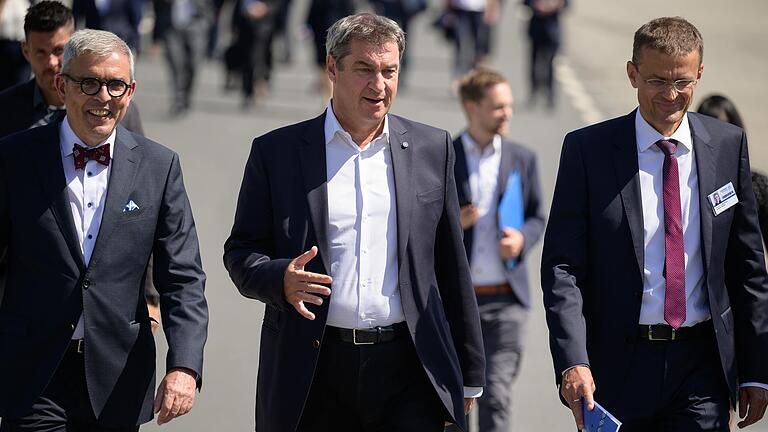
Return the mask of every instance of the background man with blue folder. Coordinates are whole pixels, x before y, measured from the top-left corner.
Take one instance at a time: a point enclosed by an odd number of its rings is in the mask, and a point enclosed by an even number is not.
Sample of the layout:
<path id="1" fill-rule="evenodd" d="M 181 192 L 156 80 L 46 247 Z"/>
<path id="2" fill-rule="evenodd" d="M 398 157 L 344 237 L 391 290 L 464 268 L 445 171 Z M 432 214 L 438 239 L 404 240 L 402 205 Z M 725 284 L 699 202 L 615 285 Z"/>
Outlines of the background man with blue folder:
<path id="1" fill-rule="evenodd" d="M 463 107 L 468 121 L 467 129 L 454 142 L 456 161 L 454 168 L 459 198 L 465 247 L 470 263 L 473 282 L 479 306 L 486 359 L 486 386 L 479 402 L 479 427 L 482 432 L 509 431 L 510 424 L 511 386 L 519 367 L 522 350 L 523 331 L 530 302 L 527 271 L 522 261 L 526 253 L 539 239 L 545 226 L 540 207 L 540 186 L 534 153 L 522 146 L 505 139 L 512 113 L 512 93 L 507 80 L 497 72 L 478 68 L 463 78 L 459 89 Z M 505 226 L 505 220 L 512 220 L 509 226 Z"/>
<path id="2" fill-rule="evenodd" d="M 729 407 L 737 407 L 743 428 L 763 418 L 768 398 L 768 288 L 763 251 L 752 187 L 746 138 L 743 129 L 688 111 L 696 85 L 702 74 L 703 41 L 698 29 L 680 17 L 654 19 L 635 32 L 632 60 L 627 63 L 628 79 L 637 92 L 639 107 L 629 114 L 572 132 L 565 137 L 549 222 L 545 236 L 541 273 L 553 361 L 563 401 L 572 409 L 578 426 L 582 427 L 581 398 L 591 406 L 596 399 L 622 422 L 622 432 L 647 431 L 729 431 Z M 714 193 L 730 194 L 729 202 L 715 205 Z"/>

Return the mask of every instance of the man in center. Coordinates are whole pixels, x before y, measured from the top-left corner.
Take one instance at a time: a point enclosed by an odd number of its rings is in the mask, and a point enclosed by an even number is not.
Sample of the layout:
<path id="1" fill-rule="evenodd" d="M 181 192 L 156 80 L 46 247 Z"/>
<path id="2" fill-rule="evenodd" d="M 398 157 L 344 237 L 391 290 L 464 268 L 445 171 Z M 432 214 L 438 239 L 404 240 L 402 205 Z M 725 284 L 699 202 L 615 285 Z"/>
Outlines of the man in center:
<path id="1" fill-rule="evenodd" d="M 449 133 L 387 113 L 395 99 L 405 36 L 392 20 L 370 14 L 358 14 L 341 19 L 329 29 L 327 40 L 327 72 L 334 85 L 332 99 L 322 116 L 282 128 L 255 139 L 246 167 L 231 236 L 225 244 L 224 263 L 241 294 L 266 303 L 261 339 L 256 402 L 256 431 L 309 431 L 354 430 L 441 431 L 446 420 L 466 429 L 464 416 L 484 386 L 484 356 L 477 306 L 463 244 L 454 174 L 454 152 Z"/>

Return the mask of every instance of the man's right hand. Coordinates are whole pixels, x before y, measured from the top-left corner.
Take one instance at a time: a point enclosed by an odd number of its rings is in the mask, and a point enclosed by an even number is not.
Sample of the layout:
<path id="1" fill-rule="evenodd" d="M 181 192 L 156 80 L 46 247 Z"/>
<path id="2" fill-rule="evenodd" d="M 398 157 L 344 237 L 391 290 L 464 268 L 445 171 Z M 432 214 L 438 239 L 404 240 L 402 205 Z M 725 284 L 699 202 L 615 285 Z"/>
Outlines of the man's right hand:
<path id="1" fill-rule="evenodd" d="M 467 204 L 460 208 L 460 221 L 462 229 L 466 230 L 473 226 L 476 222 L 479 217 L 479 213 L 477 207 L 471 204 Z"/>
<path id="2" fill-rule="evenodd" d="M 566 371 L 563 375 L 561 387 L 560 391 L 563 398 L 568 404 L 572 411 L 577 426 L 579 430 L 584 430 L 584 423 L 581 400 L 583 398 L 589 411 L 594 410 L 594 401 L 593 394 L 596 388 L 593 379 L 590 368 L 586 366 L 576 366 Z"/>
<path id="3" fill-rule="evenodd" d="M 315 294 L 326 296 L 330 295 L 331 291 L 330 288 L 319 284 L 329 284 L 333 281 L 330 276 L 322 274 L 309 272 L 304 271 L 304 266 L 316 256 L 318 252 L 317 246 L 313 246 L 310 250 L 299 256 L 290 262 L 285 271 L 284 276 L 284 296 L 287 302 L 291 304 L 301 315 L 310 320 L 314 320 L 315 315 L 306 308 L 304 301 L 320 306 L 324 300 Z"/>

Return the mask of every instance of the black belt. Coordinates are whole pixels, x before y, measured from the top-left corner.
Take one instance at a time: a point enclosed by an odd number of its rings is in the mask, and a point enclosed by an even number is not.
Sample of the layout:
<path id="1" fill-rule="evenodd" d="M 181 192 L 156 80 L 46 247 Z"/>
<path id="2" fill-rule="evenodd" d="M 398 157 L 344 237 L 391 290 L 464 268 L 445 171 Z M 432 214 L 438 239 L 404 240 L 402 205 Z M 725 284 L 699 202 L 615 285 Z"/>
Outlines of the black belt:
<path id="1" fill-rule="evenodd" d="M 67 353 L 68 352 L 75 354 L 83 354 L 84 352 L 84 339 L 71 339 L 67 349 Z"/>
<path id="2" fill-rule="evenodd" d="M 645 325 L 639 325 L 639 338 L 654 341 L 670 341 L 681 340 L 704 339 L 713 337 L 714 333 L 712 322 L 710 319 L 690 327 L 680 327 L 675 329 L 670 326 L 665 324 Z"/>
<path id="3" fill-rule="evenodd" d="M 350 329 L 327 326 L 325 333 L 326 337 L 331 337 L 347 343 L 351 343 L 357 345 L 369 345 L 381 343 L 390 342 L 398 338 L 408 334 L 408 328 L 406 322 L 401 322 L 389 326 L 364 329 Z"/>

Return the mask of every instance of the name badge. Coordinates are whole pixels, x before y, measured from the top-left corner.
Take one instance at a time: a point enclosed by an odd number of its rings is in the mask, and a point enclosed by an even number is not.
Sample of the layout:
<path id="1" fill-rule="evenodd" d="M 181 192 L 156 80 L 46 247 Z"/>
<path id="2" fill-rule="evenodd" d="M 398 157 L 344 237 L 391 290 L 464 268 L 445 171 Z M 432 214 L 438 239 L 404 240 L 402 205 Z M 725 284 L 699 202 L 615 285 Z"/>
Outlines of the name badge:
<path id="1" fill-rule="evenodd" d="M 717 216 L 734 205 L 739 202 L 739 201 L 734 188 L 731 182 L 730 182 L 708 196 L 714 215 Z"/>

